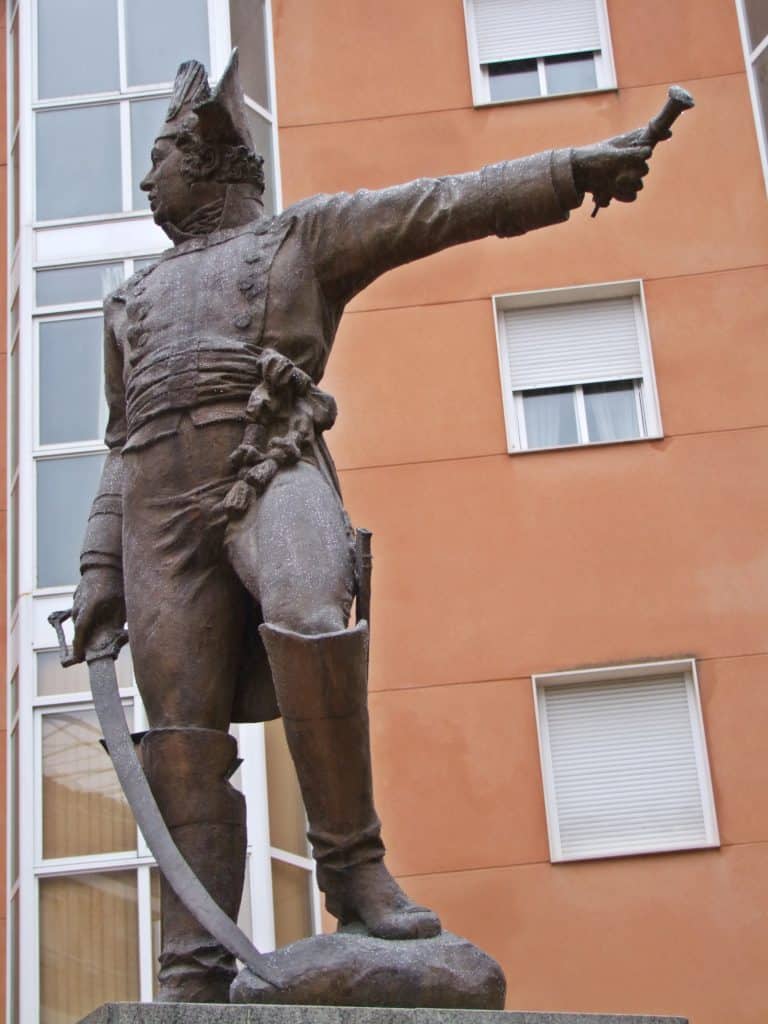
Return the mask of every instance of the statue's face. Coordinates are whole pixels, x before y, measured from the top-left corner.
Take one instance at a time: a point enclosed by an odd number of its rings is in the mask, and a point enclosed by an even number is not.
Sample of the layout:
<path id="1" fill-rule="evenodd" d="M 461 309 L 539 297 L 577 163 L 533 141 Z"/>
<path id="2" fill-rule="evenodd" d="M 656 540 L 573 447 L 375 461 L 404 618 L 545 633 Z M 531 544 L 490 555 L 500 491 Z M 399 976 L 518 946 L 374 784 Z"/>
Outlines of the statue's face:
<path id="1" fill-rule="evenodd" d="M 157 138 L 151 151 L 152 167 L 140 184 L 140 188 L 148 194 L 155 222 L 161 226 L 167 225 L 178 226 L 188 223 L 199 209 L 217 197 L 222 187 L 210 182 L 191 182 L 181 173 L 184 155 L 172 138 Z"/>

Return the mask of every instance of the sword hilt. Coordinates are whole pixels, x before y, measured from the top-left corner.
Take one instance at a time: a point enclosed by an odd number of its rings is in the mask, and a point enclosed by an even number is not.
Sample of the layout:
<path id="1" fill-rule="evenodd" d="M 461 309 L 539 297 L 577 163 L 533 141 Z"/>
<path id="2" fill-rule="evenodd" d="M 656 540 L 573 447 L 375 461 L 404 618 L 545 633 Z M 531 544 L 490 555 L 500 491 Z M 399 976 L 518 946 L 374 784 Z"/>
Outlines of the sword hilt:
<path id="1" fill-rule="evenodd" d="M 55 611 L 48 616 L 48 621 L 56 631 L 61 665 L 66 668 L 79 663 L 81 659 L 77 658 L 66 641 L 63 625 L 65 621 L 72 618 L 73 608 Z M 116 660 L 122 648 L 128 641 L 128 632 L 124 629 L 119 629 L 108 637 L 104 643 L 95 648 L 89 648 L 86 652 L 84 660 L 88 663 L 108 656 Z"/>

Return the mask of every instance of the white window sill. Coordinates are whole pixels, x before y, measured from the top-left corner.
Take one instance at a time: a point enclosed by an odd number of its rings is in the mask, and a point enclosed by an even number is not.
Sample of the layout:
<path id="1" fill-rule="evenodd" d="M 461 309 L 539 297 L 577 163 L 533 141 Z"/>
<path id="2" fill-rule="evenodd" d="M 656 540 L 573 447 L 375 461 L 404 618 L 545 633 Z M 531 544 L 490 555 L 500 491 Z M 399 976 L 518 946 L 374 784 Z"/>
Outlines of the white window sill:
<path id="1" fill-rule="evenodd" d="M 639 444 L 639 443 L 656 441 L 665 439 L 663 433 L 655 433 L 636 438 L 630 438 L 619 440 L 586 442 L 568 445 L 550 446 L 535 448 L 508 449 L 507 454 L 512 455 L 519 455 L 536 454 L 583 449 L 590 449 L 610 446 Z"/>
<path id="2" fill-rule="evenodd" d="M 618 93 L 618 85 L 613 85 L 594 89 L 571 92 L 563 92 L 516 99 L 494 100 L 483 100 L 473 99 L 473 109 L 480 109 L 488 107 L 498 107 L 543 102 L 583 96 L 600 95 L 608 93 Z"/>

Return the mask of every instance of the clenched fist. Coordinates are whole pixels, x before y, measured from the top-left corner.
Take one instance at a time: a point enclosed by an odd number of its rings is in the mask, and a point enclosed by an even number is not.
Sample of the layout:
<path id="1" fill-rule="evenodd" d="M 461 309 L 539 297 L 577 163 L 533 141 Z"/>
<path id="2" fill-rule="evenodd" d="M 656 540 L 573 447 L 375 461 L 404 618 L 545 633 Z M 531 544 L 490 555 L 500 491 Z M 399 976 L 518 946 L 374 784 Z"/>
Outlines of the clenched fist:
<path id="1" fill-rule="evenodd" d="M 104 567 L 92 567 L 84 572 L 74 595 L 72 615 L 74 626 L 73 655 L 79 661 L 83 661 L 87 650 L 100 650 L 108 645 L 125 624 L 125 605 L 122 573 L 116 569 Z"/>
<path id="2" fill-rule="evenodd" d="M 648 161 L 654 148 L 649 142 L 646 128 L 642 128 L 589 146 L 577 148 L 572 151 L 572 163 L 576 187 L 580 192 L 592 194 L 598 207 L 606 206 L 613 199 L 623 202 L 633 202 L 643 187 L 643 178 L 649 171 Z M 665 139 L 672 134 L 667 130 Z"/>

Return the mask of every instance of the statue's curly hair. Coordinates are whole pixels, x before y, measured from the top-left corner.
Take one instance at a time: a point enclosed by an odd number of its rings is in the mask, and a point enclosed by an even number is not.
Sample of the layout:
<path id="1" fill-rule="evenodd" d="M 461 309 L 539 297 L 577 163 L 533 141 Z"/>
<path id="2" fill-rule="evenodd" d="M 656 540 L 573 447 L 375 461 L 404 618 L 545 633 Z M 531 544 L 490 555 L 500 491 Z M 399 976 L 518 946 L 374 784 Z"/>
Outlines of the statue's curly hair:
<path id="1" fill-rule="evenodd" d="M 184 155 L 181 170 L 182 175 L 190 182 L 209 180 L 224 184 L 247 184 L 252 186 L 259 195 L 263 194 L 265 186 L 264 159 L 242 144 L 212 144 L 202 140 L 193 123 L 182 125 L 175 138 L 176 144 Z"/>

